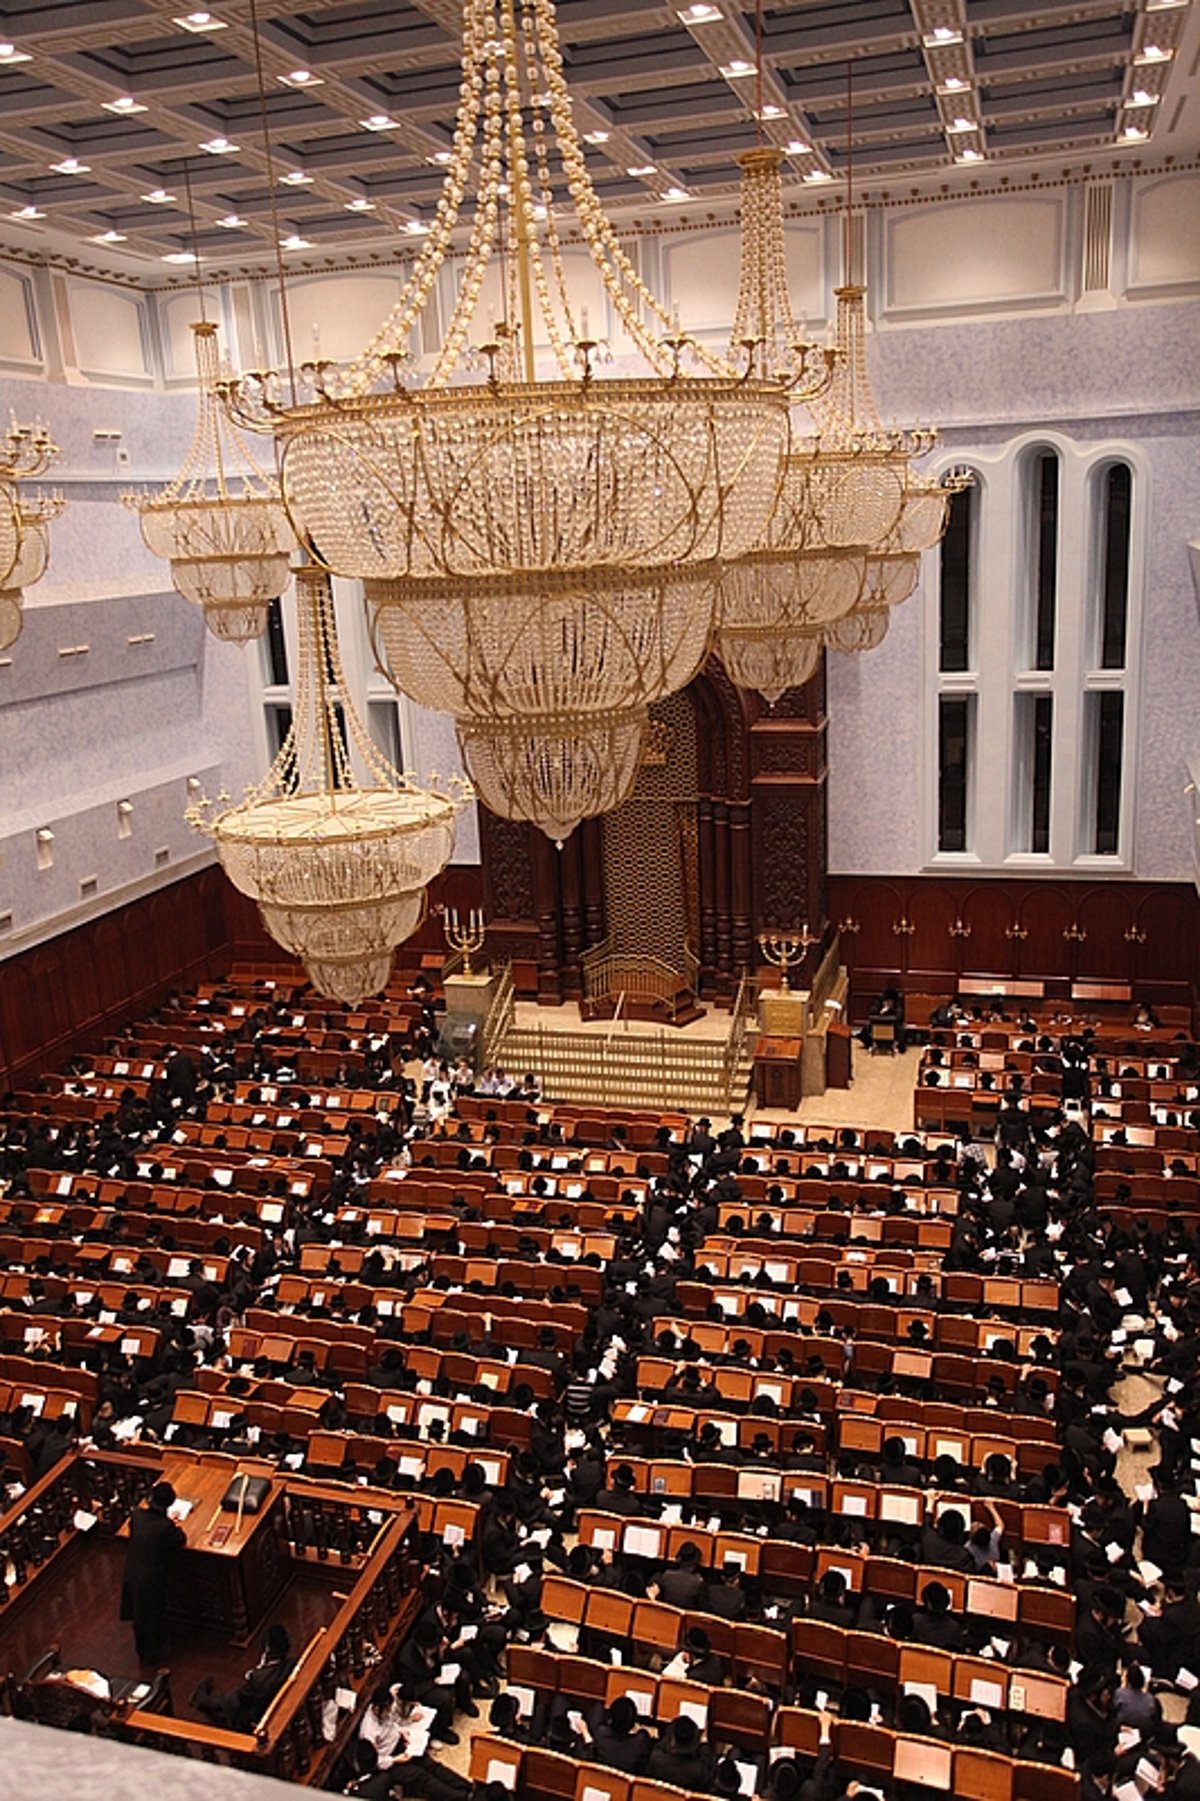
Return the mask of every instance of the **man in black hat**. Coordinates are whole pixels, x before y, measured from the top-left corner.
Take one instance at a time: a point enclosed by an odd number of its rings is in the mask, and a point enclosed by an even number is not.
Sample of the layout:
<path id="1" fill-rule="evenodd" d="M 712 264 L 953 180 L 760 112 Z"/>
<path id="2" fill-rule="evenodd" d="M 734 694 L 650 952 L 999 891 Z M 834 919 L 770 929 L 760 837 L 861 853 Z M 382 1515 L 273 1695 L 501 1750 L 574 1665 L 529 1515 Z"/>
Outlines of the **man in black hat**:
<path id="1" fill-rule="evenodd" d="M 155 1484 L 145 1506 L 135 1509 L 130 1519 L 129 1538 L 121 1595 L 120 1618 L 133 1623 L 136 1651 L 140 1662 L 156 1665 L 160 1662 L 165 1629 L 167 1601 L 177 1554 L 186 1546 L 186 1534 L 167 1512 L 176 1502 L 175 1490 L 165 1481 Z"/>
<path id="2" fill-rule="evenodd" d="M 290 1638 L 285 1626 L 277 1622 L 269 1627 L 265 1635 L 262 1653 L 257 1664 L 247 1671 L 237 1688 L 219 1695 L 214 1693 L 214 1679 L 210 1676 L 205 1677 L 192 1694 L 192 1705 L 217 1725 L 229 1731 L 251 1733 L 290 1675 L 294 1666 Z"/>
<path id="3" fill-rule="evenodd" d="M 650 1741 L 648 1733 L 637 1725 L 637 1710 L 629 1695 L 620 1695 L 607 1708 L 599 1707 L 590 1726 L 595 1755 L 599 1761 L 628 1775 L 644 1774 L 650 1755 Z"/>
<path id="4" fill-rule="evenodd" d="M 704 1744 L 696 1721 L 688 1715 L 681 1714 L 665 1727 L 659 1742 L 650 1752 L 649 1773 L 654 1778 L 692 1791 L 709 1792 L 716 1759 L 711 1748 Z"/>

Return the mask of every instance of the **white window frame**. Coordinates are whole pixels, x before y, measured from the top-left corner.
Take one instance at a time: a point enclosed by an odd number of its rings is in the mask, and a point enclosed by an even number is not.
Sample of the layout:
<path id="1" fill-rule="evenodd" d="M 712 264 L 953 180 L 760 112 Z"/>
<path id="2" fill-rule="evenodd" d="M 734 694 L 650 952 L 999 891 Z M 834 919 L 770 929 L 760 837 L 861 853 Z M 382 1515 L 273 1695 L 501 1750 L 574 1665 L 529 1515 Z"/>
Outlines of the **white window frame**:
<path id="1" fill-rule="evenodd" d="M 976 504 L 972 552 L 969 670 L 957 674 L 940 672 L 940 552 L 926 552 L 923 651 L 925 707 L 923 798 L 925 868 L 932 872 L 1130 874 L 1135 863 L 1141 643 L 1147 569 L 1150 480 L 1146 461 L 1136 446 L 1123 441 L 1079 442 L 1054 430 L 1026 432 L 995 451 L 947 451 L 929 472 L 968 467 L 975 476 Z M 1059 554 L 1053 671 L 1031 670 L 1028 469 L 1039 448 L 1059 456 Z M 1124 670 L 1101 670 L 1098 602 L 1101 478 L 1104 469 L 1120 461 L 1132 471 L 1127 619 Z M 1023 783 L 1018 781 L 1017 696 L 1051 694 L 1054 704 L 1049 849 L 1043 853 L 1019 849 Z M 938 703 L 943 694 L 976 696 L 968 788 L 967 851 L 938 850 Z M 1092 693 L 1124 692 L 1119 846 L 1114 854 L 1092 852 L 1095 801 Z"/>

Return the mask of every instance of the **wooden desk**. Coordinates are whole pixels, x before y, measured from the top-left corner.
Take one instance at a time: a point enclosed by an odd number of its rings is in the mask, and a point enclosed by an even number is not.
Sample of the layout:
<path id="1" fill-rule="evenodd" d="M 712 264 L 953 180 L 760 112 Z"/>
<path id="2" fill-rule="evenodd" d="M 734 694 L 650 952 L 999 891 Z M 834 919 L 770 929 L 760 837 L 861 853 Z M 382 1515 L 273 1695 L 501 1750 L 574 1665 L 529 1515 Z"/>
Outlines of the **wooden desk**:
<path id="1" fill-rule="evenodd" d="M 766 1107 L 795 1111 L 801 1097 L 801 1062 L 804 1040 L 799 1037 L 783 1037 L 763 1034 L 756 1040 L 754 1056 L 754 1085 L 759 1104 Z"/>
<path id="2" fill-rule="evenodd" d="M 278 1528 L 285 1487 L 268 1466 L 249 1459 L 238 1461 L 198 1461 L 183 1453 L 167 1451 L 163 1457 L 162 1479 L 171 1483 L 179 1499 L 191 1501 L 192 1508 L 183 1526 L 189 1544 L 179 1560 L 171 1603 L 172 1615 L 224 1631 L 237 1643 L 248 1642 L 274 1604 L 286 1581 L 286 1561 Z M 258 1513 L 238 1513 L 221 1509 L 221 1501 L 235 1473 L 268 1475 L 272 1488 Z M 127 1523 L 119 1535 L 128 1536 Z"/>

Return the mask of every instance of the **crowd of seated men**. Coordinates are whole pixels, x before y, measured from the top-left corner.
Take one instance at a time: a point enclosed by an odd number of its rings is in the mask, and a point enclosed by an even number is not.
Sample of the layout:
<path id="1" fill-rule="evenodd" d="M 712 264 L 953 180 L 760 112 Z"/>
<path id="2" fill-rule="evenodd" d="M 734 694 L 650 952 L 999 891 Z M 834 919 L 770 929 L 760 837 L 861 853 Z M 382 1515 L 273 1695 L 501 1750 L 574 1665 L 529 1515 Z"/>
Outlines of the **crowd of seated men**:
<path id="1" fill-rule="evenodd" d="M 455 1799 L 467 1786 L 435 1753 L 487 1699 L 497 1745 L 536 1747 L 696 1793 L 837 1796 L 918 1793 L 909 1774 L 863 1775 L 853 1724 L 1077 1773 L 1082 1801 L 1200 1794 L 1191 1730 L 1200 1726 L 1200 1537 L 1193 1503 L 1200 1427 L 1200 1208 L 1189 1180 L 1143 1215 L 1136 1167 L 1106 1200 L 1089 1123 L 1098 1054 L 1078 1032 L 1040 1032 L 1062 1078 L 1056 1106 L 1034 1110 L 1013 1090 L 996 1148 L 845 1132 L 817 1138 L 665 1121 L 649 1132 L 613 1120 L 601 1151 L 574 1109 L 471 1093 L 469 1070 L 413 1072 L 412 1053 L 432 1055 L 435 1018 L 423 993 L 400 1031 L 338 1035 L 338 1018 L 257 988 L 175 1005 L 139 1045 L 146 1073 L 127 1082 L 90 1059 L 28 1102 L 11 1099 L 0 1122 L 0 1228 L 38 1239 L 32 1268 L 9 1269 L 0 1362 L 22 1365 L 0 1428 L 11 1494 L 82 1439 L 100 1446 L 145 1439 L 257 1452 L 328 1475 L 468 1505 L 473 1532 L 426 1530 L 423 1547 L 435 1594 L 375 1695 L 347 1780 L 355 1793 Z M 270 1133 L 326 1128 L 317 1158 L 239 1163 L 233 1186 L 195 1175 L 199 1131 L 237 1108 Z M 28 1369 L 65 1360 L 95 1379 L 89 1407 L 52 1416 L 25 1404 Z M 1129 1431 L 1153 1434 L 1159 1459 L 1136 1494 L 1121 1490 L 1116 1461 Z M 883 1229 L 930 1218 L 928 1267 L 898 1263 Z M 421 1237 L 392 1241 L 370 1230 L 386 1184 L 392 1210 L 423 1208 Z M 727 1691 L 765 1725 L 737 1734 L 687 1696 Z M 676 1685 L 651 1714 L 611 1683 L 614 1670 Z M 818 1238 L 847 1259 L 826 1293 L 800 1256 Z M 1132 1415 L 1113 1392 L 1135 1359 L 1155 1398 Z M 88 1336 L 108 1312 L 99 1277 L 125 1287 L 115 1332 Z M 193 1215 L 214 1230 L 203 1255 L 177 1256 Z M 1026 1284 L 1050 1285 L 1052 1315 L 1022 1316 Z M 337 1065 L 316 1081 L 302 1067 L 318 1035 Z M 68 1204 L 45 1207 L 46 1174 L 72 1177 Z M 813 1716 L 812 1741 L 779 1736 L 795 1709 Z M 254 1410 L 281 1390 L 305 1396 L 310 1409 Z M 951 1285 L 971 1276 L 993 1285 L 982 1308 Z M 199 1391 L 223 1402 L 200 1421 L 179 1402 Z M 1186 1093 L 1191 1046 L 1164 1047 Z M 353 1380 L 326 1349 L 340 1339 L 358 1353 Z M 132 1347 L 123 1323 L 149 1319 L 155 1332 Z M 484 1764 L 476 1784 L 489 1798 L 507 1786 Z M 81 1285 L 79 1252 L 110 1248 Z M 882 1422 L 874 1438 L 846 1430 L 859 1413 Z M 945 1329 L 974 1356 L 941 1356 Z M 720 1288 L 731 1246 L 740 1273 Z M 446 1082 L 448 1111 L 427 1101 Z"/>

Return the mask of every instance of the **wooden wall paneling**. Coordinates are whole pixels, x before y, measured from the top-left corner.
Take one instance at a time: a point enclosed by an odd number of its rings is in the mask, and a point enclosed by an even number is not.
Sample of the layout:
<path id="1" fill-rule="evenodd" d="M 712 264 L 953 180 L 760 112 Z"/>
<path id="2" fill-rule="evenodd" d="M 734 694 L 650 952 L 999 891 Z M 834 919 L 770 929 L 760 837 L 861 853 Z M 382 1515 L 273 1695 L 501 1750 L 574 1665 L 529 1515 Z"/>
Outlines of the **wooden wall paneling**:
<path id="1" fill-rule="evenodd" d="M 1149 886 L 1137 899 L 1134 924 L 1145 940 L 1134 945 L 1136 974 L 1139 981 L 1187 981 L 1193 989 L 1200 984 L 1200 897 L 1189 884 Z"/>
<path id="2" fill-rule="evenodd" d="M 831 891 L 831 910 L 835 923 L 846 919 L 859 927 L 843 934 L 844 955 L 852 968 L 900 969 L 903 947 L 901 939 L 893 933 L 892 926 L 906 916 L 904 891 L 898 882 L 875 878 L 853 880 L 842 877 Z"/>
<path id="3" fill-rule="evenodd" d="M 1125 936 L 1135 920 L 1136 900 L 1125 885 L 1116 886 L 1098 885 L 1089 888 L 1079 896 L 1076 912 L 1076 926 L 1088 936 L 1075 945 L 1075 967 L 1078 978 L 1083 980 L 1134 981 L 1136 972 L 1135 945 Z"/>
<path id="4" fill-rule="evenodd" d="M 964 964 L 964 973 L 993 976 L 998 980 L 1011 979 L 1020 972 L 1020 948 L 1022 941 L 1018 935 L 1009 936 L 1010 929 L 1031 930 L 1019 919 L 1019 897 L 1007 882 L 973 882 L 963 896 L 962 917 L 972 928 L 968 954 Z"/>
<path id="5" fill-rule="evenodd" d="M 1037 882 L 1013 888 L 1013 921 L 1028 935 L 1013 942 L 1013 969 L 1016 974 L 1032 978 L 1072 977 L 1077 967 L 1078 942 L 1066 935 L 1075 928 L 1081 894 L 1074 886 Z"/>
<path id="6" fill-rule="evenodd" d="M 113 1013 L 125 1003 L 133 988 L 128 969 L 131 954 L 136 955 L 136 944 L 126 936 L 122 911 L 105 916 L 96 922 L 96 929 L 92 940 L 98 987 L 98 1012 L 102 1015 Z"/>
<path id="7" fill-rule="evenodd" d="M 904 915 L 916 931 L 897 937 L 897 943 L 904 942 L 899 964 L 909 979 L 908 986 L 922 991 L 948 993 L 952 991 L 963 968 L 969 968 L 974 930 L 962 916 L 962 894 L 957 886 L 921 884 L 905 897 Z M 961 921 L 969 935 L 963 938 L 950 930 Z"/>
<path id="8" fill-rule="evenodd" d="M 85 923 L 0 964 L 0 1051 L 5 1085 L 21 1087 L 82 1049 L 94 1047 L 127 1020 L 159 1004 L 172 987 L 183 986 L 217 970 L 231 958 L 230 914 L 217 904 L 217 895 L 232 891 L 218 870 L 209 868 Z"/>

